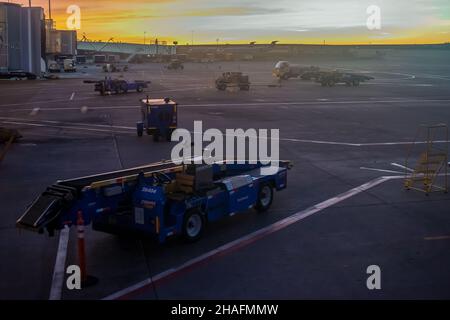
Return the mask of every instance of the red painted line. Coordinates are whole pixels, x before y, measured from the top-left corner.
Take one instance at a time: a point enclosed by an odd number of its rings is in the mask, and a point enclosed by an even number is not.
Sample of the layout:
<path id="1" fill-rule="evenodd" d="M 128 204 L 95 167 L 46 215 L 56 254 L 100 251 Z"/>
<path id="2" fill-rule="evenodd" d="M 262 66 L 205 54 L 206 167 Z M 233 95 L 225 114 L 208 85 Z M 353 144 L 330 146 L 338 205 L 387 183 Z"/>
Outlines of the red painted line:
<path id="1" fill-rule="evenodd" d="M 290 216 L 238 239 L 221 246 L 186 262 L 178 267 L 167 270 L 149 279 L 143 281 L 104 298 L 103 300 L 124 300 L 131 299 L 137 295 L 152 289 L 154 285 L 161 284 L 190 271 L 200 266 L 208 263 L 217 258 L 221 257 L 245 247 L 271 234 L 276 232 L 334 205 L 377 186 L 387 181 L 394 179 L 403 179 L 403 176 L 390 176 L 377 178 L 364 184 L 318 204 L 296 213 Z"/>

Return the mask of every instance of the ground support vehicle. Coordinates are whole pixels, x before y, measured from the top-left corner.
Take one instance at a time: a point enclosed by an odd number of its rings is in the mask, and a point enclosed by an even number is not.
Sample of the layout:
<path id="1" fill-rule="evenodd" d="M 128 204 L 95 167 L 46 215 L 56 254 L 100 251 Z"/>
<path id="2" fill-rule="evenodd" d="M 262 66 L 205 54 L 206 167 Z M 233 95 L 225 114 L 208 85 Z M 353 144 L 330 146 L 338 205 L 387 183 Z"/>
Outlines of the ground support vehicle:
<path id="1" fill-rule="evenodd" d="M 94 80 L 85 80 L 84 83 L 94 83 L 95 87 L 94 90 L 100 93 L 102 96 L 114 93 L 116 94 L 125 93 L 129 92 L 134 90 L 138 92 L 143 92 L 144 88 L 148 88 L 149 81 L 135 81 L 131 82 L 120 79 L 116 79 L 106 78 L 103 80 L 96 81 Z"/>
<path id="2" fill-rule="evenodd" d="M 305 80 L 310 80 L 320 71 L 320 67 L 310 66 L 308 67 L 289 63 L 288 61 L 279 61 L 275 66 L 273 72 L 273 76 L 281 80 L 287 80 L 291 78 L 296 78 L 300 77 Z"/>
<path id="3" fill-rule="evenodd" d="M 65 59 L 63 62 L 63 66 L 64 72 L 76 72 L 77 70 L 75 66 L 75 60 L 71 59 Z"/>
<path id="4" fill-rule="evenodd" d="M 169 65 L 166 68 L 169 70 L 180 70 L 178 69 L 182 70 L 184 69 L 184 65 L 180 62 L 182 61 L 176 60 L 172 60 L 174 61 L 171 61 Z"/>
<path id="5" fill-rule="evenodd" d="M 9 71 L 7 72 L 0 72 L 0 79 L 2 80 L 17 79 L 37 80 L 37 75 L 33 73 L 22 71 Z"/>
<path id="6" fill-rule="evenodd" d="M 17 221 L 17 227 L 39 232 L 48 231 L 50 235 L 66 226 L 74 226 L 82 220 L 85 226 L 92 223 L 93 229 L 110 233 L 126 233 L 146 235 L 154 238 L 160 243 L 164 243 L 169 237 L 182 236 L 188 241 L 195 241 L 201 237 L 207 223 L 248 211 L 253 208 L 261 212 L 266 211 L 271 207 L 274 199 L 274 192 L 287 188 L 287 172 L 291 166 L 289 161 L 281 161 L 278 169 L 263 174 L 263 164 L 236 164 L 224 162 L 207 165 L 178 165 L 172 162 L 162 162 L 141 167 L 58 182 L 48 188 L 37 198 Z"/>
<path id="7" fill-rule="evenodd" d="M 127 72 L 129 69 L 128 65 L 123 65 L 125 66 L 121 67 L 115 64 L 107 64 L 102 67 L 103 72 L 108 73 L 123 72 Z"/>
<path id="8" fill-rule="evenodd" d="M 55 61 L 49 61 L 48 64 L 48 72 L 53 73 L 60 73 L 61 71 L 61 67 L 59 63 Z"/>
<path id="9" fill-rule="evenodd" d="M 221 75 L 215 82 L 216 86 L 217 89 L 222 91 L 227 89 L 228 88 L 232 87 L 236 87 L 242 90 L 248 91 L 250 88 L 249 76 L 244 75 L 240 72 L 226 72 Z"/>
<path id="10" fill-rule="evenodd" d="M 373 77 L 352 73 L 345 73 L 337 71 L 331 71 L 329 72 L 321 72 L 319 76 L 316 78 L 316 82 L 320 83 L 323 86 L 327 86 L 331 87 L 337 84 L 342 83 L 346 84 L 348 86 L 359 86 L 361 82 L 363 82 L 374 79 Z"/>
<path id="11" fill-rule="evenodd" d="M 153 136 L 154 141 L 159 141 L 159 137 L 165 137 L 166 141 L 171 141 L 172 132 L 177 128 L 177 121 L 178 123 L 177 114 L 178 104 L 169 98 L 163 99 L 151 99 L 147 98 L 141 100 L 141 111 L 142 121 L 137 123 L 137 133 L 139 137 L 143 136 L 144 131 L 149 135 Z"/>

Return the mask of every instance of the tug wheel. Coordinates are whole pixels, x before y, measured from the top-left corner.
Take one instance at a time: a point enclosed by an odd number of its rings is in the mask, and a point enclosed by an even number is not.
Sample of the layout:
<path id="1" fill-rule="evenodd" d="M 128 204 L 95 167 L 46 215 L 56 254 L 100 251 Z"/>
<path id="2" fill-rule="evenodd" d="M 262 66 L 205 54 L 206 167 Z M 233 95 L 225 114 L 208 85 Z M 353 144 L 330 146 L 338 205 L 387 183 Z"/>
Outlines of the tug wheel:
<path id="1" fill-rule="evenodd" d="M 255 207 L 258 212 L 264 212 L 268 210 L 271 206 L 273 201 L 274 192 L 272 187 L 268 184 L 262 184 L 259 190 L 257 202 Z"/>
<path id="2" fill-rule="evenodd" d="M 199 209 L 195 209 L 187 212 L 184 218 L 183 227 L 183 235 L 184 239 L 188 242 L 194 242 L 200 239 L 204 230 L 205 222 L 204 218 L 202 214 Z"/>

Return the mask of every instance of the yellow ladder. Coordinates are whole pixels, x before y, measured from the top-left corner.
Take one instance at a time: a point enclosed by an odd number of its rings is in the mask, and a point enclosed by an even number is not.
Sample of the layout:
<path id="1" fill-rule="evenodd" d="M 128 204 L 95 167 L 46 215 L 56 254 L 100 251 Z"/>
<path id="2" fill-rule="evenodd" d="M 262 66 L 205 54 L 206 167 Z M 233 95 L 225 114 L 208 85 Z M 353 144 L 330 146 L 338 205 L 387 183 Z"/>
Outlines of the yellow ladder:
<path id="1" fill-rule="evenodd" d="M 404 185 L 407 190 L 412 189 L 425 192 L 427 195 L 432 192 L 441 191 L 448 192 L 448 127 L 445 123 L 429 126 L 420 126 L 414 142 L 407 157 L 405 167 L 405 178 Z M 416 164 L 414 169 L 409 169 L 411 150 L 418 143 L 426 145 L 426 150 L 422 152 Z M 425 130 L 426 132 L 426 141 L 417 141 Z M 439 136 L 442 140 L 437 140 Z"/>

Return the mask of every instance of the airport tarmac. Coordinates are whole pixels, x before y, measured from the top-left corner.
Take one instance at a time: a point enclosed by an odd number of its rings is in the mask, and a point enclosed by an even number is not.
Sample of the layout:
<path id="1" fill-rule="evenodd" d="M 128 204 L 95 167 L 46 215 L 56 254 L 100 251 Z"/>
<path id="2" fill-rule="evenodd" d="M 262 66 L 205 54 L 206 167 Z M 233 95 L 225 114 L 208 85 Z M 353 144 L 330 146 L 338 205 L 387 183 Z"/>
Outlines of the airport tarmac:
<path id="1" fill-rule="evenodd" d="M 0 166 L 0 195 L 2 219 L 0 223 L 0 299 L 75 299 L 389 299 L 450 298 L 450 196 L 441 192 L 428 195 L 403 189 L 404 162 L 419 124 L 450 123 L 450 68 L 447 50 L 393 50 L 382 60 L 323 61 L 313 59 L 301 61 L 305 65 L 315 65 L 352 70 L 372 75 L 376 79 L 356 87 L 337 86 L 329 88 L 313 82 L 291 79 L 278 84 L 271 74 L 276 61 L 258 62 L 186 63 L 184 71 L 169 71 L 161 64 L 131 65 L 131 70 L 123 75 L 125 79 L 153 81 L 146 92 L 103 97 L 93 91 L 93 84 L 83 84 L 82 79 L 99 79 L 105 76 L 97 66 L 89 66 L 60 80 L 36 81 L 1 81 L 0 86 L 0 126 L 19 129 L 24 138 L 13 146 Z M 293 161 L 295 167 L 288 173 L 289 187 L 277 194 L 271 210 L 263 215 L 250 212 L 209 225 L 202 239 L 194 244 L 185 244 L 175 239 L 164 245 L 157 245 L 148 240 L 119 237 L 89 230 L 86 235 L 88 271 L 100 280 L 96 286 L 77 291 L 68 291 L 58 279 L 65 266 L 77 263 L 75 231 L 62 232 L 53 238 L 15 229 L 15 222 L 34 198 L 55 181 L 142 165 L 170 158 L 171 149 L 176 143 L 153 142 L 150 136 L 136 137 L 135 123 L 140 120 L 139 99 L 148 96 L 154 98 L 170 97 L 179 103 L 179 127 L 192 130 L 194 120 L 202 120 L 204 129 L 251 128 L 280 129 L 280 158 Z M 224 71 L 241 71 L 250 75 L 251 91 L 219 92 L 214 87 L 214 79 Z M 377 264 L 381 269 L 382 290 L 368 290 L 366 268 Z"/>

